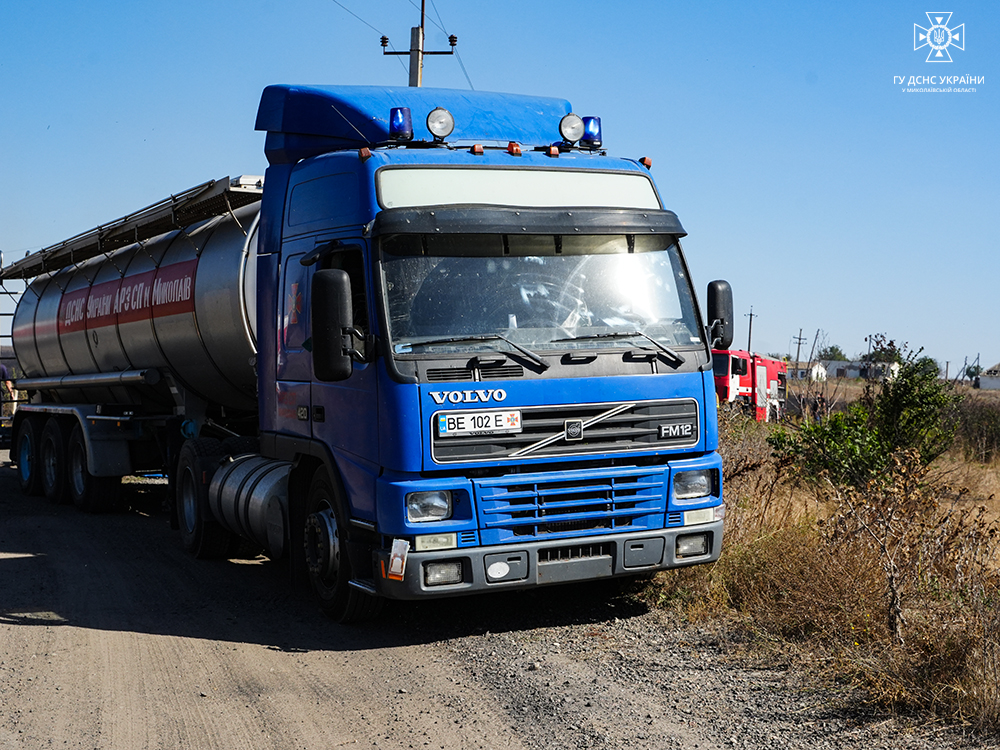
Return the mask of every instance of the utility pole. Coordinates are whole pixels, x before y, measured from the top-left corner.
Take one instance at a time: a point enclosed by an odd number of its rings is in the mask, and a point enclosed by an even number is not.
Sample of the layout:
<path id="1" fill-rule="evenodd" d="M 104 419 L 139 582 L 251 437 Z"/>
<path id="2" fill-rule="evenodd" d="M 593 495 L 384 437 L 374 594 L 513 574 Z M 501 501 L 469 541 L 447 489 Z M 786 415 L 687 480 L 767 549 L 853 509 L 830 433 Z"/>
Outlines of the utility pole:
<path id="1" fill-rule="evenodd" d="M 389 40 L 387 36 L 380 37 L 384 55 L 409 55 L 409 79 L 408 86 L 413 87 L 422 87 L 423 59 L 425 55 L 447 55 L 454 54 L 454 49 L 457 44 L 457 36 L 449 35 L 449 43 L 452 48 L 448 51 L 424 51 L 425 6 L 426 0 L 421 0 L 421 11 L 420 26 L 411 28 L 410 50 L 406 51 L 387 51 Z"/>
<path id="2" fill-rule="evenodd" d="M 748 352 L 752 353 L 751 343 L 752 341 L 752 330 L 753 318 L 759 316 L 754 314 L 752 304 L 750 310 L 750 312 L 744 316 L 749 318 L 748 345 Z"/>
<path id="3" fill-rule="evenodd" d="M 793 338 L 797 343 L 797 348 L 796 352 L 795 365 L 796 370 L 798 369 L 798 365 L 800 358 L 801 346 L 807 339 L 802 336 L 802 328 L 800 328 L 798 336 Z"/>

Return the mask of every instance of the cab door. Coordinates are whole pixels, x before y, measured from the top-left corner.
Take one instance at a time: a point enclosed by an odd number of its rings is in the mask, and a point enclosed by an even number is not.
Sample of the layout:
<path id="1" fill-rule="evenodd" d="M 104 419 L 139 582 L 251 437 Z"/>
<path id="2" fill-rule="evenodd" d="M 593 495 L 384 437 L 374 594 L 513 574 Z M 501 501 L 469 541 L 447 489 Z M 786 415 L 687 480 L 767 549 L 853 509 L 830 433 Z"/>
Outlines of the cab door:
<path id="1" fill-rule="evenodd" d="M 345 380 L 334 382 L 313 382 L 311 394 L 311 421 L 313 438 L 329 446 L 336 460 L 354 515 L 374 520 L 374 484 L 378 469 L 378 407 L 376 370 L 372 360 L 374 352 L 367 351 L 369 335 L 373 329 L 373 316 L 370 301 L 371 280 L 367 271 L 368 242 L 360 238 L 341 238 L 318 245 L 317 249 L 321 254 L 315 269 L 336 269 L 345 271 L 350 279 L 354 327 L 362 336 L 351 337 L 354 349 L 368 361 L 354 361 L 351 375 Z"/>

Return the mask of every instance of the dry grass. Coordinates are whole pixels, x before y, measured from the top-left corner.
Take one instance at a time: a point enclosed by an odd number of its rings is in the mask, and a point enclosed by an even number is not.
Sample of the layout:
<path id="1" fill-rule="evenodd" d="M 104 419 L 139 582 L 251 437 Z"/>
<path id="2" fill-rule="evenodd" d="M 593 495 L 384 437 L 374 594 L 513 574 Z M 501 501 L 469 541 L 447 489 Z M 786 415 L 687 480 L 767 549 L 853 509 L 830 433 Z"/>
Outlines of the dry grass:
<path id="1" fill-rule="evenodd" d="M 766 439 L 775 426 L 752 422 L 733 412 L 720 415 L 727 509 L 726 536 L 722 556 L 716 564 L 660 574 L 646 592 L 647 599 L 678 610 L 689 618 L 722 622 L 757 654 L 782 654 L 823 668 L 825 676 L 860 686 L 873 704 L 969 724 L 983 730 L 1000 730 L 1000 587 L 996 565 L 997 473 L 995 468 L 967 464 L 959 452 L 946 456 L 926 470 L 912 454 L 896 456 L 887 474 L 863 489 L 847 490 L 822 482 L 803 483 L 777 465 Z"/>

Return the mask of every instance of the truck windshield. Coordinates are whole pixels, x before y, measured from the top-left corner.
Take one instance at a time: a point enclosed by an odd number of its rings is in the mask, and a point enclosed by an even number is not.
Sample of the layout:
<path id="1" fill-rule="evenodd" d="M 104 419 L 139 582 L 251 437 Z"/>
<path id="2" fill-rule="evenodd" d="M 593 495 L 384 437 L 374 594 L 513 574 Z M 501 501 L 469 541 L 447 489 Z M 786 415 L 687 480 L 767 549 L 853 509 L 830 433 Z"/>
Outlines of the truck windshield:
<path id="1" fill-rule="evenodd" d="M 637 330 L 669 348 L 700 347 L 702 341 L 691 290 L 678 248 L 668 237 L 585 236 L 391 235 L 381 240 L 382 273 L 392 347 L 396 354 L 446 350 L 461 351 L 504 348 L 495 334 L 533 351 L 651 346 L 640 337 L 601 336 L 597 334 Z M 470 336 L 492 336 L 484 341 L 460 337 Z M 440 341 L 453 336 L 456 341 Z"/>

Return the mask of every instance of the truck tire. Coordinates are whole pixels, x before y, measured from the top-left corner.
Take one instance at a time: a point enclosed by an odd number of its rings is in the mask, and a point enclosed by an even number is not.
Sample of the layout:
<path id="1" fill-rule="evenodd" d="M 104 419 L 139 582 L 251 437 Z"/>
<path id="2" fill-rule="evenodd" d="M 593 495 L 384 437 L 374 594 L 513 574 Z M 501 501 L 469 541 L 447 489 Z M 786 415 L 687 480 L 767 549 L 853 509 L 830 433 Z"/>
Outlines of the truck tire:
<path id="1" fill-rule="evenodd" d="M 39 445 L 41 483 L 44 495 L 52 504 L 62 504 L 69 502 L 67 455 L 68 435 L 63 421 L 57 417 L 50 417 L 43 428 Z"/>
<path id="2" fill-rule="evenodd" d="M 381 607 L 381 600 L 349 585 L 351 570 L 347 547 L 342 501 L 325 468 L 321 466 L 314 476 L 307 496 L 305 512 L 305 560 L 310 583 L 323 611 L 332 618 L 341 623 L 359 622 L 373 617 Z"/>
<path id="3" fill-rule="evenodd" d="M 105 512 L 118 508 L 121 485 L 121 477 L 115 476 L 96 477 L 89 472 L 86 446 L 82 426 L 77 422 L 70 435 L 67 451 L 68 488 L 70 497 L 75 506 L 82 511 L 93 513 Z"/>
<path id="4" fill-rule="evenodd" d="M 223 440 L 221 444 L 221 450 L 223 455 L 229 455 L 236 456 L 250 453 L 253 454 L 259 453 L 260 440 L 256 437 L 240 436 L 233 436 Z"/>
<path id="5" fill-rule="evenodd" d="M 208 493 L 210 482 L 222 453 L 219 441 L 211 438 L 198 438 L 185 441 L 179 454 L 177 466 L 176 491 L 177 512 L 183 547 L 199 559 L 220 559 L 227 556 L 233 536 L 219 524 L 211 513 L 208 501 Z"/>
<path id="6" fill-rule="evenodd" d="M 15 450 L 14 455 L 17 463 L 19 485 L 22 493 L 28 496 L 38 496 L 42 495 L 39 447 L 41 427 L 40 421 L 34 417 L 26 417 L 21 422 L 15 443 Z"/>

